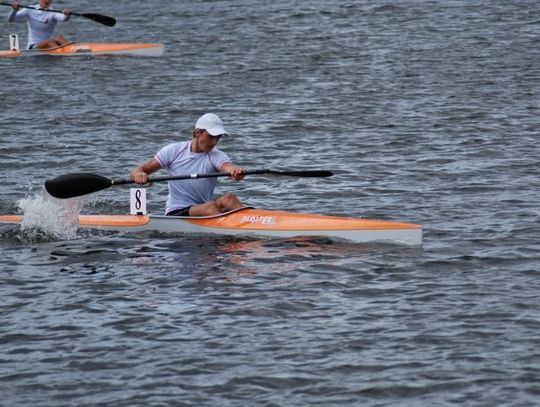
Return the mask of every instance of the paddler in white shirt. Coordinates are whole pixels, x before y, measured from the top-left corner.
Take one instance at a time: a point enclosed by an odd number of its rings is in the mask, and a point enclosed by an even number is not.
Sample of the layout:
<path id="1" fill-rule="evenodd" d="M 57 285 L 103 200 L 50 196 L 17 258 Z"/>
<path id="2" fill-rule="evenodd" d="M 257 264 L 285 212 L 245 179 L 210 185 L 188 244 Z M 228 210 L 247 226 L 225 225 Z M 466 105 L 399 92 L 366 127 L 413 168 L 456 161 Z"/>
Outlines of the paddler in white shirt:
<path id="1" fill-rule="evenodd" d="M 214 113 L 206 113 L 197 120 L 191 140 L 170 144 L 159 150 L 155 156 L 136 168 L 131 173 L 131 179 L 140 184 L 148 183 L 148 175 L 162 168 L 167 170 L 170 176 L 192 174 L 200 174 L 218 172 L 230 172 L 232 179 L 238 181 L 244 178 L 246 170 L 233 164 L 227 154 L 216 148 L 221 137 L 227 136 L 222 120 Z M 164 214 L 172 216 L 204 216 L 215 215 L 233 210 L 243 206 L 237 196 L 232 193 L 227 193 L 214 199 L 213 194 L 217 181 L 217 177 L 169 181 L 169 193 Z"/>
<path id="2" fill-rule="evenodd" d="M 66 39 L 62 35 L 54 36 L 54 32 L 57 22 L 64 22 L 69 20 L 71 14 L 71 10 L 67 8 L 63 9 L 63 13 L 46 12 L 53 0 L 39 0 L 39 5 L 35 6 L 35 9 L 25 8 L 21 8 L 18 2 L 13 2 L 11 5 L 13 9 L 8 16 L 8 21 L 13 22 L 22 22 L 27 21 L 28 29 L 28 44 L 27 49 L 37 48 L 40 49 L 45 49 L 58 47 L 67 43 Z"/>

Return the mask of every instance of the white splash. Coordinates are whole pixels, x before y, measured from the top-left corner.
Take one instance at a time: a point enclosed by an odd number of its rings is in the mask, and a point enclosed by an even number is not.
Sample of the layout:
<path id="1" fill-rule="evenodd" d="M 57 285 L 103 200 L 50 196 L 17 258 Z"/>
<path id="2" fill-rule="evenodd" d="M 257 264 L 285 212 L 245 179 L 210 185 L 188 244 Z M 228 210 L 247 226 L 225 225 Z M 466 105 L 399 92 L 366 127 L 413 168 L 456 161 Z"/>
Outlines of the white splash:
<path id="1" fill-rule="evenodd" d="M 41 194 L 19 200 L 17 203 L 19 207 L 24 213 L 21 228 L 25 234 L 34 233 L 44 234 L 54 239 L 65 240 L 76 238 L 77 234 L 79 214 L 82 208 L 83 198 L 61 199 L 57 199 L 51 196 L 44 190 Z"/>

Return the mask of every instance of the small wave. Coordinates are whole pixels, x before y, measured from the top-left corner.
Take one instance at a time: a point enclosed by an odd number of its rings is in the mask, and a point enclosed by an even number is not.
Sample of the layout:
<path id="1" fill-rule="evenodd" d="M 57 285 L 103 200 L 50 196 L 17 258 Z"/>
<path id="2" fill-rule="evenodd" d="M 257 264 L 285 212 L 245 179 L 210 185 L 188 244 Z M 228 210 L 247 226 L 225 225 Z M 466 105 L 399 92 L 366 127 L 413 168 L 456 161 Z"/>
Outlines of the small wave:
<path id="1" fill-rule="evenodd" d="M 63 199 L 57 199 L 42 191 L 41 193 L 34 196 L 21 199 L 17 203 L 18 206 L 24 213 L 20 231 L 18 237 L 21 241 L 30 242 L 41 242 L 55 240 L 67 240 L 77 238 L 78 221 L 78 217 L 82 208 L 83 198 Z"/>

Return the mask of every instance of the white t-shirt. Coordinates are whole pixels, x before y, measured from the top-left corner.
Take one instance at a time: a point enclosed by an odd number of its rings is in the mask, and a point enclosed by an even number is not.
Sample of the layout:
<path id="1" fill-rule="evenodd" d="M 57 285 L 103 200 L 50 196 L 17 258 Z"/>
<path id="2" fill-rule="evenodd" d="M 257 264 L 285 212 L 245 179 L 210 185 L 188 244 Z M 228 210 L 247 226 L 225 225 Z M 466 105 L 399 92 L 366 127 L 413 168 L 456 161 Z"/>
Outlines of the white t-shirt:
<path id="1" fill-rule="evenodd" d="M 67 21 L 70 17 L 60 13 L 49 12 L 39 9 L 39 5 L 35 5 L 36 9 L 23 8 L 18 10 L 12 10 L 8 17 L 8 20 L 14 22 L 22 22 L 27 21 L 28 29 L 28 48 L 33 45 L 53 37 L 55 28 L 57 22 Z"/>
<path id="2" fill-rule="evenodd" d="M 214 147 L 209 153 L 195 153 L 191 151 L 191 141 L 176 143 L 170 144 L 162 148 L 155 156 L 161 167 L 167 169 L 170 176 L 180 175 L 201 174 L 206 173 L 219 172 L 223 164 L 227 162 L 231 162 L 227 154 Z M 186 208 L 195 204 L 200 204 L 208 202 L 212 200 L 214 190 L 217 183 L 217 178 L 206 178 L 169 181 L 169 193 L 166 205 L 165 214 L 173 210 Z"/>

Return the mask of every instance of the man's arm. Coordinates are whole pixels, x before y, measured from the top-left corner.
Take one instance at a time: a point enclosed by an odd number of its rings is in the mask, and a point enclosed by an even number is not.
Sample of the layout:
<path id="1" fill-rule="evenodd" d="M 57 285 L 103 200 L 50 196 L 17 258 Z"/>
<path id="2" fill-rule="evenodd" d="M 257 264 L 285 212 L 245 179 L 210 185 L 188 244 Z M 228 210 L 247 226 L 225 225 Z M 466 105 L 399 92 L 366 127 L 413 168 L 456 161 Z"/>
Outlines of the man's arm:
<path id="1" fill-rule="evenodd" d="M 144 184 L 148 182 L 148 175 L 160 169 L 161 167 L 160 163 L 154 158 L 152 158 L 141 165 L 137 167 L 131 172 L 130 177 L 132 180 L 139 184 Z"/>

